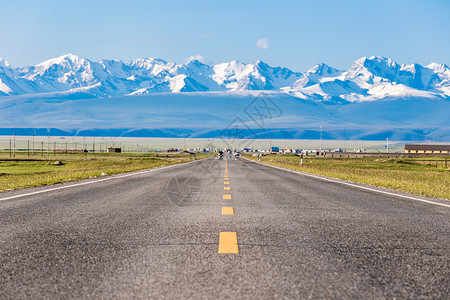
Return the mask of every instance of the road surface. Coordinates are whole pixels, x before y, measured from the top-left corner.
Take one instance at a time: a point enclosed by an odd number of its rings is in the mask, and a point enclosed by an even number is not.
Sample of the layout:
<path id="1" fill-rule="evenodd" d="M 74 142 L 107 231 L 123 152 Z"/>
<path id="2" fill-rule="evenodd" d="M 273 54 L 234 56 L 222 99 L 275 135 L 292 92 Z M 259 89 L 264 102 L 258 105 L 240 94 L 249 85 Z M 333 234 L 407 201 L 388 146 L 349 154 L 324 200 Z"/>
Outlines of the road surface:
<path id="1" fill-rule="evenodd" d="M 411 298 L 448 299 L 450 291 L 450 207 L 413 200 L 301 175 L 241 159 L 209 159 L 158 169 L 58 185 L 14 191 L 0 194 L 0 299 L 79 298 L 130 298 L 153 299 L 191 298 L 200 299 L 349 298 L 360 299 Z M 426 199 L 441 204 L 450 204 L 445 200 Z"/>

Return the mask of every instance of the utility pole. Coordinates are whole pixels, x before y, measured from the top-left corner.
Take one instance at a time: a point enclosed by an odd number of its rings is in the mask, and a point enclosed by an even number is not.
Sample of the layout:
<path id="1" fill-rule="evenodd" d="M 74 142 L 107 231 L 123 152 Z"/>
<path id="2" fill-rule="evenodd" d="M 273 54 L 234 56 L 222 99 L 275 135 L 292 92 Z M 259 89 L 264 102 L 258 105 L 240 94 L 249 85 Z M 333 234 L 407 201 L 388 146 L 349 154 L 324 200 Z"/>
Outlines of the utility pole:
<path id="1" fill-rule="evenodd" d="M 32 156 L 34 156 L 34 146 L 35 148 L 34 139 L 35 133 L 33 130 L 32 143 Z"/>
<path id="2" fill-rule="evenodd" d="M 271 147 L 272 149 L 271 142 L 271 135 L 269 138 L 269 153 L 271 153 Z"/>
<path id="3" fill-rule="evenodd" d="M 321 153 L 322 151 L 322 126 L 320 126 L 320 149 L 319 149 Z"/>
<path id="4" fill-rule="evenodd" d="M 93 151 L 93 155 L 95 156 L 95 137 L 93 137 L 93 149 L 92 147 Z"/>
<path id="5" fill-rule="evenodd" d="M 30 150 L 29 152 L 30 148 L 30 142 L 31 141 L 27 140 L 27 155 L 29 158 L 30 154 Z"/>
<path id="6" fill-rule="evenodd" d="M 49 156 L 49 152 L 50 138 L 48 134 L 47 147 L 47 156 Z"/>
<path id="7" fill-rule="evenodd" d="M 11 159 L 12 154 L 11 139 L 9 139 L 9 156 Z"/>
<path id="8" fill-rule="evenodd" d="M 41 155 L 43 158 L 44 154 L 44 143 L 42 140 L 41 145 Z"/>
<path id="9" fill-rule="evenodd" d="M 16 151 L 15 147 L 16 149 L 15 140 L 15 131 L 13 134 L 14 143 L 13 141 L 13 148 L 14 146 L 13 151 L 13 157 L 15 157 L 15 149 Z"/>
<path id="10" fill-rule="evenodd" d="M 387 136 L 386 141 L 387 154 L 388 152 L 389 154 L 389 141 Z"/>
<path id="11" fill-rule="evenodd" d="M 346 148 L 347 132 L 347 127 L 346 116 L 344 119 L 344 148 L 343 150 L 347 149 Z"/>

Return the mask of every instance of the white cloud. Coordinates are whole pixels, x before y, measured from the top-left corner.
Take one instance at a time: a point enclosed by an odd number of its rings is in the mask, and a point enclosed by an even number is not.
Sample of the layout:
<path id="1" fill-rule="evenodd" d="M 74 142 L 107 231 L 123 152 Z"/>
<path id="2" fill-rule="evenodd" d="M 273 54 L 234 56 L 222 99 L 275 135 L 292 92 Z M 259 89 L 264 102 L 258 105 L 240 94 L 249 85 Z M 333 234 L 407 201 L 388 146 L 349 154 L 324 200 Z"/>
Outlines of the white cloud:
<path id="1" fill-rule="evenodd" d="M 201 55 L 197 54 L 198 55 L 190 56 L 189 58 L 185 59 L 185 63 L 186 62 L 193 60 L 197 60 L 202 63 L 205 64 L 207 64 L 208 63 L 206 58 Z"/>
<path id="2" fill-rule="evenodd" d="M 264 38 L 263 39 L 259 39 L 256 43 L 256 46 L 261 49 L 268 49 L 270 47 L 269 40 Z"/>

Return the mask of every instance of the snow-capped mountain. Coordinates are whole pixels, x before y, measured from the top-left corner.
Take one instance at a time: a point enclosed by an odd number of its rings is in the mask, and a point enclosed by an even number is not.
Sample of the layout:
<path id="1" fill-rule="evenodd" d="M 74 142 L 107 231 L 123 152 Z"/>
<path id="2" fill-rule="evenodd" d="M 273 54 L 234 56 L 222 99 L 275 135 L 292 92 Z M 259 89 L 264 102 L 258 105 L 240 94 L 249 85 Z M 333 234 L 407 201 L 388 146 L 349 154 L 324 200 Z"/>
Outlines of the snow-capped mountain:
<path id="1" fill-rule="evenodd" d="M 448 66 L 441 64 L 431 64 L 425 67 L 418 64 L 406 65 L 400 65 L 390 59 L 378 56 L 368 57 L 357 59 L 347 71 L 339 71 L 322 64 L 315 67 L 304 73 L 302 77 L 291 86 L 283 89 L 287 92 L 304 99 L 313 99 L 336 102 L 343 101 L 367 101 L 385 98 L 414 97 L 424 97 L 429 98 L 442 97 L 446 98 L 450 97 L 450 70 Z"/>
<path id="2" fill-rule="evenodd" d="M 272 67 L 259 60 L 253 64 L 245 64 L 237 61 L 233 61 L 229 63 L 223 63 L 214 66 L 214 74 L 212 77 L 218 84 L 232 91 L 259 90 L 278 90 L 283 87 L 291 85 L 294 82 L 301 77 L 301 73 L 295 73 L 288 69 L 283 67 Z"/>
<path id="3" fill-rule="evenodd" d="M 127 63 L 120 61 L 107 59 L 96 62 L 70 54 L 45 61 L 35 66 L 20 68 L 13 68 L 4 60 L 0 58 L 0 96 L 55 92 L 85 93 L 91 97 L 104 97 L 128 95 L 162 93 L 229 91 L 242 93 L 258 90 L 285 93 L 298 98 L 337 103 L 360 101 L 369 101 L 386 98 L 424 97 L 429 98 L 450 98 L 450 68 L 446 65 L 434 63 L 424 66 L 417 64 L 406 65 L 398 64 L 390 59 L 378 56 L 366 57 L 356 60 L 348 70 L 337 70 L 325 64 L 319 64 L 303 73 L 294 72 L 284 67 L 273 67 L 261 61 L 246 63 L 235 61 L 210 66 L 192 58 L 182 65 L 160 59 L 146 58 L 133 60 Z"/>

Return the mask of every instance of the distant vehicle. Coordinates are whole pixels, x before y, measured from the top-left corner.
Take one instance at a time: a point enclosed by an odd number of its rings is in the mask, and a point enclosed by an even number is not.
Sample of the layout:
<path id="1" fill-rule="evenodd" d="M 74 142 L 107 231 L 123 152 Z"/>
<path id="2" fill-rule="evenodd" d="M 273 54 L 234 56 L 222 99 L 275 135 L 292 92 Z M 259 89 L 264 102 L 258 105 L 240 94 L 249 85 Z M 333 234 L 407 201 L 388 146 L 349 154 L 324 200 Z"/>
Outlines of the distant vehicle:
<path id="1" fill-rule="evenodd" d="M 237 157 L 239 157 L 240 156 L 240 152 L 236 152 L 235 155 Z"/>
<path id="2" fill-rule="evenodd" d="M 273 146 L 271 148 L 271 153 L 274 154 L 278 154 L 280 150 L 279 151 L 279 147 Z"/>
<path id="3" fill-rule="evenodd" d="M 223 151 L 219 151 L 218 155 L 219 159 L 222 159 L 223 157 Z"/>

